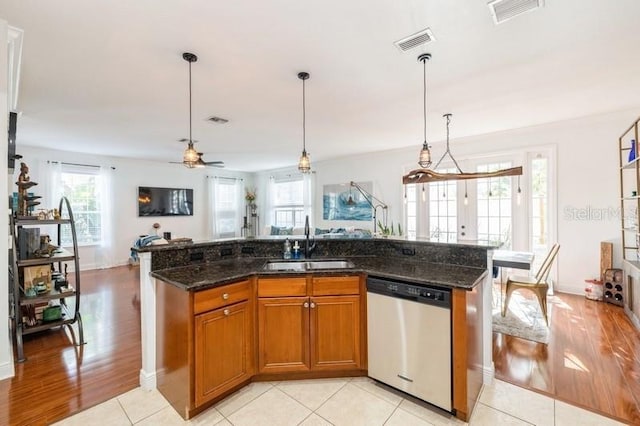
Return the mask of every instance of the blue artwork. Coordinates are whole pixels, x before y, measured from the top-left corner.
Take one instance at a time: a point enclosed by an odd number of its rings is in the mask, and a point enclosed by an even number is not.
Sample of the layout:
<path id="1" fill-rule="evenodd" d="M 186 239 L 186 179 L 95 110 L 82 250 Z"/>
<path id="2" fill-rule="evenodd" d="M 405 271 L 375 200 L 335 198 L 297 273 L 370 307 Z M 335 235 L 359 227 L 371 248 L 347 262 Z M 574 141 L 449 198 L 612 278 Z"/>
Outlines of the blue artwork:
<path id="1" fill-rule="evenodd" d="M 359 190 L 347 183 L 345 184 L 332 184 L 323 186 L 323 220 L 342 220 L 365 221 L 371 221 L 373 217 L 371 204 Z M 363 183 L 357 182 L 366 192 L 372 193 L 372 182 L 367 182 Z"/>

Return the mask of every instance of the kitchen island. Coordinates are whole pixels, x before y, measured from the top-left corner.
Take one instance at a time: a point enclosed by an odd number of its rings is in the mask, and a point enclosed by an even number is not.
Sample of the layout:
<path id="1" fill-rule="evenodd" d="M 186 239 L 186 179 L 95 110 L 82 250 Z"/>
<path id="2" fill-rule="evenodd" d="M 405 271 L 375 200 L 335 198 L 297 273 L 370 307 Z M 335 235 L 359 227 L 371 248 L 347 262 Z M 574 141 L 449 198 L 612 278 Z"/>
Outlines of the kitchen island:
<path id="1" fill-rule="evenodd" d="M 265 238 L 228 240 L 175 246 L 157 246 L 138 250 L 141 260 L 141 295 L 143 358 L 141 385 L 147 388 L 158 387 L 181 415 L 187 419 L 253 380 L 264 380 L 367 375 L 366 333 L 366 276 L 372 276 L 451 289 L 452 307 L 451 313 L 453 386 L 452 411 L 458 418 L 468 421 L 484 380 L 492 378 L 490 314 L 490 277 L 491 247 L 468 244 L 446 244 L 395 239 L 344 239 L 318 240 L 314 259 L 346 259 L 351 262 L 348 268 L 292 272 L 264 269 L 267 262 L 281 257 L 282 239 Z M 305 323 L 308 330 L 294 331 L 288 341 L 277 340 L 271 326 L 279 321 L 289 324 Z M 227 357 L 237 361 L 222 377 L 216 376 L 207 362 L 217 357 L 217 366 L 225 365 Z M 215 345 L 213 336 L 230 332 L 244 336 L 228 345 Z M 326 318 L 337 316 L 346 319 L 347 327 L 322 319 L 323 311 Z M 222 316 L 235 319 L 231 329 L 220 328 Z M 303 315 L 301 306 L 319 307 Z M 186 383 L 186 389 L 180 389 L 179 383 Z M 341 344 L 331 341 L 333 335 Z"/>

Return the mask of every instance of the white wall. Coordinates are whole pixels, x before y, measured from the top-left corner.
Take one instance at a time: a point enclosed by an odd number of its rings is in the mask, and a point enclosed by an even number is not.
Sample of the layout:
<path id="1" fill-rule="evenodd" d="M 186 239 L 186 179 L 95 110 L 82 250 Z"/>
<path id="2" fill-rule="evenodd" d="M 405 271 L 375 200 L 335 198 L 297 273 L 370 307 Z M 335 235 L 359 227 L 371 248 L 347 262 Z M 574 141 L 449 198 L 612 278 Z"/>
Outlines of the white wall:
<path id="1" fill-rule="evenodd" d="M 6 21 L 0 20 L 0 118 L 0 136 L 0 153 L 5 153 L 0 156 L 0 170 L 7 170 L 7 157 L 8 143 L 7 138 L 8 94 L 8 25 Z M 6 327 L 0 324 L 0 379 L 13 376 L 13 357 L 8 322 Z M 6 189 L 0 192 L 3 198 L 0 202 L 0 229 L 8 229 L 8 192 L 9 182 L 7 173 L 3 172 L 0 175 L 0 188 Z M 8 312 L 9 300 L 8 302 L 9 286 L 9 279 L 0 279 L 0 317 L 3 323 L 9 317 Z M 8 260 L 7 255 L 9 247 L 8 237 L 0 238 L 0 253 L 4 253 L 0 257 L 0 271 L 8 271 Z"/>
<path id="2" fill-rule="evenodd" d="M 22 161 L 29 165 L 31 181 L 42 183 L 47 179 L 44 170 L 44 163 L 48 160 L 93 165 L 114 166 L 112 187 L 115 191 L 114 238 L 113 252 L 108 254 L 114 261 L 114 266 L 127 264 L 133 242 L 140 236 L 154 233 L 153 223 L 160 223 L 159 234 L 167 231 L 172 233 L 172 238 L 188 237 L 198 241 L 208 240 L 207 211 L 208 201 L 206 175 L 226 176 L 243 178 L 248 186 L 253 184 L 252 175 L 213 168 L 188 169 L 178 164 L 167 164 L 158 162 L 134 160 L 115 157 L 103 157 L 62 151 L 38 149 L 22 146 L 17 142 L 17 152 L 23 156 Z M 177 187 L 194 188 L 194 215 L 177 217 L 138 217 L 137 208 L 137 186 Z M 99 246 L 88 246 L 79 248 L 81 270 L 94 269 L 100 264 L 99 258 L 100 254 Z M 43 198 L 39 207 L 48 208 L 57 207 L 59 200 L 47 200 Z M 42 185 L 31 188 L 35 194 L 44 196 Z M 17 181 L 18 168 L 13 182 Z"/>
<path id="3" fill-rule="evenodd" d="M 555 146 L 557 150 L 557 199 L 555 203 L 557 216 L 557 235 L 561 248 L 558 260 L 558 290 L 579 294 L 583 293 L 584 279 L 597 277 L 599 273 L 599 249 L 601 240 L 614 242 L 614 267 L 621 267 L 620 232 L 619 220 L 615 213 L 619 207 L 619 187 L 617 147 L 617 138 L 637 117 L 639 110 L 626 111 L 479 136 L 468 138 L 451 140 L 451 150 L 458 161 L 485 153 L 499 153 L 541 146 Z M 315 224 L 320 227 L 354 226 L 363 227 L 363 222 L 327 222 L 322 220 L 322 185 L 359 181 L 373 181 L 373 194 L 389 205 L 389 221 L 396 223 L 402 219 L 403 194 L 401 177 L 406 167 L 415 168 L 419 144 L 414 147 L 317 162 L 312 165 L 316 173 L 316 195 Z M 439 158 L 444 149 L 443 143 L 433 143 L 433 158 Z M 596 213 L 587 214 L 587 219 L 577 219 L 574 208 L 581 214 L 590 209 Z"/>

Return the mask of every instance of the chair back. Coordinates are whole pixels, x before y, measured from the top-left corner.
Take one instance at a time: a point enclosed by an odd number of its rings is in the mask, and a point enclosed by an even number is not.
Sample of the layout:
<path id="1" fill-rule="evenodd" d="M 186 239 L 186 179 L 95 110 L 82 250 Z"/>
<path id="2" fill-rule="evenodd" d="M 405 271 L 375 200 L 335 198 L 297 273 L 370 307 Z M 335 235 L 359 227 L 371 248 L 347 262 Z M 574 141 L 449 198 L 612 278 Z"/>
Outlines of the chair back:
<path id="1" fill-rule="evenodd" d="M 555 243 L 550 250 L 535 276 L 537 285 L 542 282 L 546 282 L 552 265 L 558 253 L 560 246 L 559 244 Z"/>

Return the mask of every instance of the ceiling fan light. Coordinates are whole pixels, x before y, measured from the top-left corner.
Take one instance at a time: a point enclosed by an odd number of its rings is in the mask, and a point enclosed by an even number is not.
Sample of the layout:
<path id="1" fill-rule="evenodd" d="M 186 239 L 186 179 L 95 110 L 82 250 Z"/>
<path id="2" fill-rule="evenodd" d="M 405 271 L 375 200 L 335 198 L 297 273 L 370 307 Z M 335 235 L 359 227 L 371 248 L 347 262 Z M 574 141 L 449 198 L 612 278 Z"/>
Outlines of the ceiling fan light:
<path id="1" fill-rule="evenodd" d="M 308 173 L 311 171 L 311 167 L 310 158 L 305 149 L 303 151 L 298 164 L 298 170 L 302 172 L 303 173 Z"/>
<path id="2" fill-rule="evenodd" d="M 199 156 L 197 152 L 194 148 L 192 142 L 190 142 L 185 150 L 183 154 L 183 161 L 185 164 L 188 163 L 196 163 L 199 158 Z"/>
<path id="3" fill-rule="evenodd" d="M 425 141 L 420 152 L 418 164 L 423 168 L 428 168 L 432 163 L 430 150 L 426 141 Z"/>

